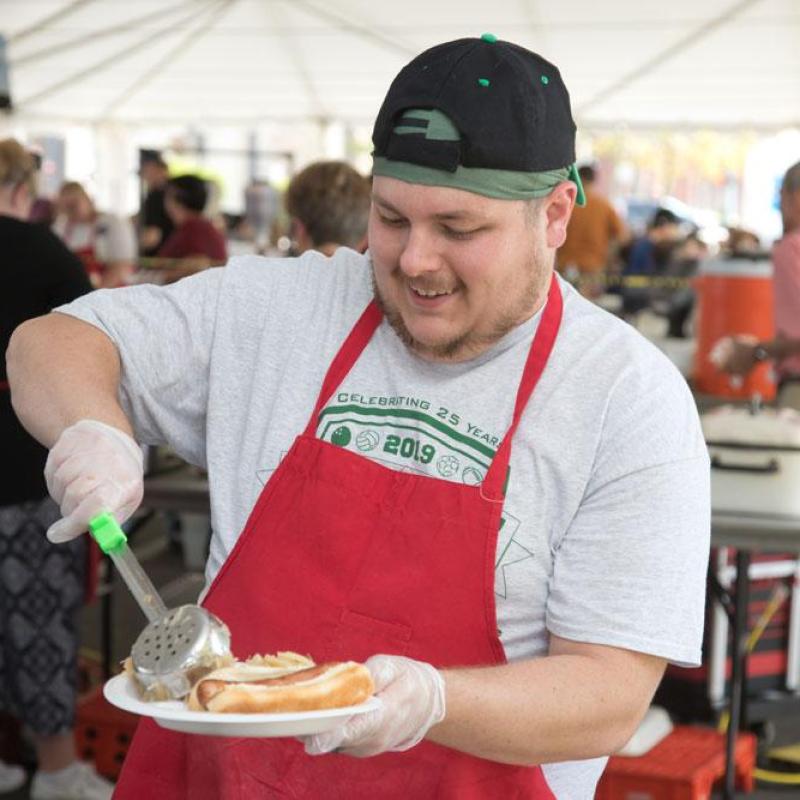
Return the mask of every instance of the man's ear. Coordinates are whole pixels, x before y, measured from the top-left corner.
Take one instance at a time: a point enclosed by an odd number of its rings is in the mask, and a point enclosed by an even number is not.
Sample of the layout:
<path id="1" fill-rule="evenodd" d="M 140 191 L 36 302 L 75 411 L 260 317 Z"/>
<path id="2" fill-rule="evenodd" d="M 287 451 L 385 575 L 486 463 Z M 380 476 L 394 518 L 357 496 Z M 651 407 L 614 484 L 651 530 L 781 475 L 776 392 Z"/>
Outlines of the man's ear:
<path id="1" fill-rule="evenodd" d="M 557 186 L 545 199 L 546 239 L 547 246 L 553 249 L 557 249 L 565 242 L 567 226 L 574 207 L 577 195 L 577 186 L 570 181 L 564 181 Z"/>

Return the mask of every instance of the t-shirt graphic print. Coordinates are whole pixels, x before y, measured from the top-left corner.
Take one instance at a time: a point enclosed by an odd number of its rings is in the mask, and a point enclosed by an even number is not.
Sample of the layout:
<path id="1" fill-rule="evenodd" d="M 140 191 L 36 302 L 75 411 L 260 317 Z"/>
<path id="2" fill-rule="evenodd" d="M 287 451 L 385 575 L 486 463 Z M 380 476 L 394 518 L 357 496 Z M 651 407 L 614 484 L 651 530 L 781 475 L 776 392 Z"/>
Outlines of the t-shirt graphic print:
<path id="1" fill-rule="evenodd" d="M 459 411 L 423 398 L 401 395 L 367 395 L 356 392 L 337 392 L 321 413 L 317 430 L 318 438 L 357 453 L 397 471 L 410 472 L 474 486 L 482 483 L 502 438 L 469 421 Z M 520 521 L 504 509 L 502 514 L 496 560 L 496 594 L 504 599 L 508 597 L 508 583 L 505 572 L 507 567 L 533 557 L 533 552 L 514 539 Z"/>

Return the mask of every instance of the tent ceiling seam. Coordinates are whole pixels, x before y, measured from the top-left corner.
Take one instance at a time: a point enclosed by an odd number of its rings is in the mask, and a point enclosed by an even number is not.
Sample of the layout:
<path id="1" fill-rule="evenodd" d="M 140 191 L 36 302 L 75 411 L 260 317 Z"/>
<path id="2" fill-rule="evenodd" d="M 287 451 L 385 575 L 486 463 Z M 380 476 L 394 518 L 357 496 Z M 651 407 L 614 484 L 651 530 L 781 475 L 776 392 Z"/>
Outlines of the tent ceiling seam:
<path id="1" fill-rule="evenodd" d="M 714 18 L 702 24 L 677 42 L 671 45 L 614 81 L 576 109 L 576 115 L 582 115 L 589 109 L 604 101 L 632 83 L 648 74 L 696 42 L 704 38 L 714 30 L 726 24 L 737 15 L 749 7 L 762 2 L 762 0 L 742 0 L 728 8 Z"/>
<path id="2" fill-rule="evenodd" d="M 60 80 L 40 91 L 21 100 L 19 104 L 21 108 L 35 104 L 69 87 L 73 87 L 103 68 L 119 62 L 132 55 L 151 46 L 160 39 L 175 32 L 175 28 L 180 25 L 189 24 L 199 13 L 203 13 L 211 4 L 218 0 L 207 0 L 200 12 L 194 11 L 180 19 L 176 24 L 161 29 L 154 34 L 148 33 L 129 46 L 69 76 Z"/>
<path id="3" fill-rule="evenodd" d="M 346 30 L 366 40 L 376 42 L 385 48 L 401 54 L 405 57 L 412 57 L 418 54 L 418 48 L 403 43 L 377 32 L 368 25 L 356 23 L 341 14 L 335 14 L 329 10 L 323 9 L 308 0 L 293 0 L 293 5 L 302 9 L 307 13 L 313 16 L 318 17 Z"/>
<path id="4" fill-rule="evenodd" d="M 56 45 L 49 46 L 33 52 L 17 57 L 12 57 L 11 61 L 12 67 L 16 70 L 35 62 L 79 47 L 83 47 L 90 42 L 97 41 L 118 34 L 134 30 L 149 22 L 167 17 L 179 11 L 183 11 L 192 6 L 196 7 L 196 0 L 186 0 L 186 2 L 153 12 L 137 18 L 129 19 L 121 23 L 87 33 Z"/>
<path id="5" fill-rule="evenodd" d="M 178 52 L 182 55 L 198 43 L 219 20 L 224 13 L 228 11 L 237 0 L 216 0 L 216 5 L 206 7 L 193 19 L 198 20 L 201 15 L 208 12 L 208 16 L 206 20 L 199 22 L 197 27 L 189 31 L 160 59 L 142 75 L 131 84 L 105 107 L 101 113 L 100 120 L 105 120 L 111 116 L 116 109 L 123 105 L 155 78 L 174 57 Z"/>
<path id="6" fill-rule="evenodd" d="M 94 0 L 73 0 L 73 2 L 44 17 L 31 25 L 29 27 L 10 35 L 7 39 L 8 44 L 16 44 L 32 35 L 34 35 L 47 28 L 53 23 L 69 16 L 84 6 L 96 1 Z"/>
<path id="7" fill-rule="evenodd" d="M 290 33 L 286 33 L 285 36 L 292 44 L 286 49 L 290 58 L 298 72 L 305 87 L 311 104 L 314 108 L 317 117 L 321 118 L 326 116 L 326 109 L 317 92 L 306 63 L 300 54 L 300 49 L 296 42 L 295 37 Z M 272 13 L 276 16 L 280 16 L 284 13 L 278 10 L 280 4 L 276 3 L 272 5 Z"/>

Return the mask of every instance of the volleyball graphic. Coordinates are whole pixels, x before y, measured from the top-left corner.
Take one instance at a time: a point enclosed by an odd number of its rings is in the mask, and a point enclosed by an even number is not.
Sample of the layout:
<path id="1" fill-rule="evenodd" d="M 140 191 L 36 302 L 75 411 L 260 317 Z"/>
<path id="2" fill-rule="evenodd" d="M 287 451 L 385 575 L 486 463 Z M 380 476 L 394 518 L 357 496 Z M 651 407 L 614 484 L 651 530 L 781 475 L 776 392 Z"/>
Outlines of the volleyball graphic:
<path id="1" fill-rule="evenodd" d="M 484 477 L 481 471 L 473 467 L 466 467 L 462 473 L 462 480 L 464 484 L 472 486 L 480 484 Z"/>
<path id="2" fill-rule="evenodd" d="M 451 455 L 443 455 L 437 462 L 436 466 L 439 473 L 446 478 L 451 477 L 457 473 L 460 465 L 458 459 Z"/>
<path id="3" fill-rule="evenodd" d="M 366 430 L 358 434 L 355 440 L 357 448 L 361 451 L 371 451 L 379 444 L 380 438 L 378 433 L 373 430 Z"/>
<path id="4" fill-rule="evenodd" d="M 351 440 L 352 436 L 350 429 L 346 426 L 342 425 L 335 429 L 331 437 L 331 442 L 336 445 L 343 447 L 347 446 Z"/>

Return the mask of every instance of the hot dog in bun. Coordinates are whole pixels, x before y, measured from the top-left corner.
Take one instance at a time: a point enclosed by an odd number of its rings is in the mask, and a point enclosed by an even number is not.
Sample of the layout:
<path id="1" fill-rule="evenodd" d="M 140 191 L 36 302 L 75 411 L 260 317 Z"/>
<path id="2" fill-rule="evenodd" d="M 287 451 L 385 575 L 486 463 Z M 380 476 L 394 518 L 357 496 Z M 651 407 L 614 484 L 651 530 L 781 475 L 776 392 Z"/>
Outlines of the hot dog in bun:
<path id="1" fill-rule="evenodd" d="M 279 653 L 278 656 L 257 656 L 245 662 L 238 662 L 214 671 L 197 681 L 188 699 L 189 709 L 222 713 L 265 713 L 305 711 L 344 707 L 362 703 L 374 693 L 374 686 L 370 673 L 364 665 L 356 662 L 338 662 L 316 665 L 311 660 L 293 653 Z"/>

